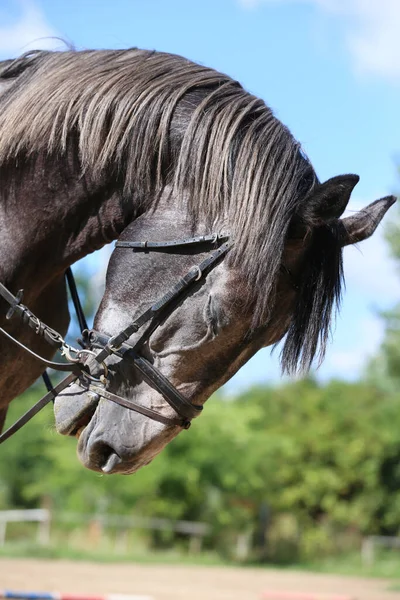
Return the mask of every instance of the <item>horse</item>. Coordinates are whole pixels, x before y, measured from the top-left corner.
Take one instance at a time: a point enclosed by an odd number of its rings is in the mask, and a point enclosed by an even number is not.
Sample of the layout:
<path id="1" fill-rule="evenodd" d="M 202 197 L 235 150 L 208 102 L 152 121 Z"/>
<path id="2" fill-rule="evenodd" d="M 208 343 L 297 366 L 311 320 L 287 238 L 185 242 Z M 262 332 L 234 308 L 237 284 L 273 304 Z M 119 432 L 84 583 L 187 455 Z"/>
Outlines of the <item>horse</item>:
<path id="1" fill-rule="evenodd" d="M 57 432 L 78 437 L 78 457 L 86 467 L 104 473 L 133 473 L 148 463 L 199 414 L 206 400 L 261 348 L 282 342 L 281 360 L 283 372 L 305 371 L 324 358 L 332 315 L 339 306 L 343 279 L 342 248 L 370 237 L 395 199 L 389 195 L 347 218 L 341 217 L 359 178 L 353 174 L 338 175 L 321 184 L 302 147 L 262 100 L 252 95 L 231 77 L 176 55 L 133 48 L 128 50 L 36 51 L 0 64 L 0 281 L 14 293 L 23 288 L 25 305 L 41 320 L 64 336 L 70 323 L 64 274 L 67 268 L 81 258 L 117 239 L 107 271 L 105 291 L 94 321 L 94 330 L 86 333 L 82 373 L 55 398 L 54 409 Z M 41 362 L 1 337 L 0 407 L 3 420 L 10 401 L 34 382 L 43 369 Z M 0 301 L 0 326 L 44 358 L 50 359 L 55 350 L 17 319 L 5 320 L 6 302 Z"/>

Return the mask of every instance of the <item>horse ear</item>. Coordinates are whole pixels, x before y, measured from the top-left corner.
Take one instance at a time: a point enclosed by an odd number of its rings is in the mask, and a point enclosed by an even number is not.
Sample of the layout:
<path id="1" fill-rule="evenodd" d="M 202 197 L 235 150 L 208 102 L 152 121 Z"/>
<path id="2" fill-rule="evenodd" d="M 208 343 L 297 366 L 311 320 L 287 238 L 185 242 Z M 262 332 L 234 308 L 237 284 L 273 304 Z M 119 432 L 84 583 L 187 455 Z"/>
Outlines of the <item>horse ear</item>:
<path id="1" fill-rule="evenodd" d="M 307 201 L 307 206 L 304 215 L 306 222 L 318 224 L 325 223 L 340 217 L 346 208 L 352 192 L 359 179 L 359 175 L 350 174 L 345 175 L 340 175 L 332 178 L 323 183 L 316 186 Z"/>
<path id="2" fill-rule="evenodd" d="M 344 227 L 343 232 L 342 245 L 344 246 L 362 241 L 372 235 L 381 221 L 386 212 L 396 201 L 396 196 L 388 196 L 370 204 L 365 208 L 351 216 L 345 218 L 340 221 Z"/>

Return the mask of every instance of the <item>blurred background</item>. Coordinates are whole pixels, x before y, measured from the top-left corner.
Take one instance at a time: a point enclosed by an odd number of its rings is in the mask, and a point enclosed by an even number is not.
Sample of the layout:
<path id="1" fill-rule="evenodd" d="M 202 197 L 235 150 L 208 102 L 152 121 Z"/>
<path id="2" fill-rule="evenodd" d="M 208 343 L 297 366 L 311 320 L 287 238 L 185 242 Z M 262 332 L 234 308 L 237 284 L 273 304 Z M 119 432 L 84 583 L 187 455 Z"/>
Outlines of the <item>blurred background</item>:
<path id="1" fill-rule="evenodd" d="M 280 378 L 279 351 L 262 350 L 208 403 L 203 416 L 168 446 L 154 462 L 134 476 L 106 478 L 82 469 L 75 456 L 75 440 L 59 438 L 53 430 L 51 410 L 38 416 L 17 436 L 5 444 L 0 453 L 0 510 L 21 510 L 25 513 L 0 513 L 0 555 L 23 555 L 32 551 L 45 556 L 112 558 L 120 560 L 164 560 L 305 565 L 320 569 L 386 575 L 400 578 L 400 558 L 395 550 L 400 532 L 400 259 L 400 213 L 395 206 L 373 238 L 358 247 L 345 249 L 346 291 L 324 364 L 307 378 L 295 381 Z M 349 204 L 349 213 L 400 188 L 397 174 L 400 163 L 400 4 L 395 0 L 235 0 L 116 0 L 109 2 L 94 0 L 0 0 L 0 59 L 13 57 L 32 48 L 64 48 L 61 38 L 78 49 L 140 47 L 177 53 L 237 78 L 247 90 L 263 98 L 302 144 L 321 180 L 351 171 L 362 177 Z M 104 249 L 75 266 L 89 314 L 93 315 L 102 290 L 109 249 Z M 42 392 L 40 384 L 11 404 L 10 421 L 27 409 Z"/>

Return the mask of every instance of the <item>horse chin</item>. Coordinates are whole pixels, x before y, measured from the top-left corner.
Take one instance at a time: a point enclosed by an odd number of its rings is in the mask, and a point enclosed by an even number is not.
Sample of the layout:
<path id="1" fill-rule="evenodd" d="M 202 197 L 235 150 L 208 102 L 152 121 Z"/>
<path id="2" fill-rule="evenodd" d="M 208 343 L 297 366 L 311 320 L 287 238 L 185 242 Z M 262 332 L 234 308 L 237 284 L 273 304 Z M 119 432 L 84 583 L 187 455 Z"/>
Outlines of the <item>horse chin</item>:
<path id="1" fill-rule="evenodd" d="M 151 462 L 155 455 L 151 456 L 146 452 L 138 452 L 133 455 L 128 455 L 120 450 L 117 445 L 111 445 L 108 439 L 105 439 L 101 433 L 102 429 L 95 414 L 88 426 L 85 427 L 80 434 L 77 451 L 78 457 L 83 466 L 91 470 L 105 474 L 132 474 Z"/>
<path id="2" fill-rule="evenodd" d="M 77 451 L 78 457 L 83 466 L 89 469 L 105 474 L 132 474 L 144 466 L 150 463 L 164 446 L 164 443 L 161 448 L 151 443 L 138 448 L 134 442 L 132 446 L 128 447 L 118 439 L 115 439 L 110 431 L 106 430 L 102 422 L 100 411 L 97 410 L 90 422 L 80 433 Z"/>

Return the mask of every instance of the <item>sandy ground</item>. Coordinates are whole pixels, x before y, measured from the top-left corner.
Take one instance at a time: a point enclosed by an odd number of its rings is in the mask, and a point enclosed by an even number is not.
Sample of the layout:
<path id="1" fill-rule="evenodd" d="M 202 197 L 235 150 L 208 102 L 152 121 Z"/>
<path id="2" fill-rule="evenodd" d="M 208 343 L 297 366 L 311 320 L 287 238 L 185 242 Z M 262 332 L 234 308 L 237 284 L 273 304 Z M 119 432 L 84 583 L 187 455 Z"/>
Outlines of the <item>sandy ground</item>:
<path id="1" fill-rule="evenodd" d="M 393 582 L 383 580 L 336 576 L 289 571 L 211 567 L 162 566 L 129 564 L 103 564 L 84 562 L 54 561 L 42 560 L 0 559 L 0 589 L 55 591 L 80 594 L 101 595 L 113 593 L 145 595 L 155 600 L 263 600 L 263 592 L 269 592 L 268 600 L 293 600 L 332 600 L 341 597 L 353 600 L 400 600 L 400 593 L 387 590 Z"/>

